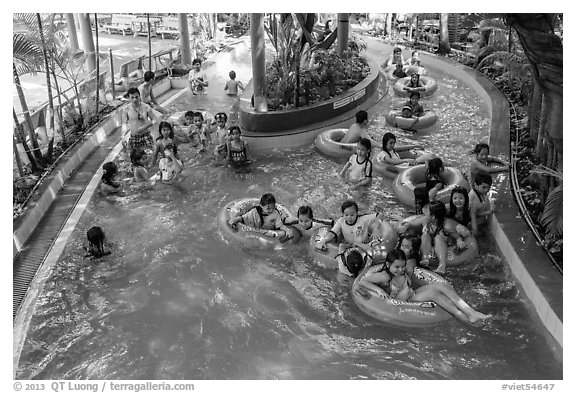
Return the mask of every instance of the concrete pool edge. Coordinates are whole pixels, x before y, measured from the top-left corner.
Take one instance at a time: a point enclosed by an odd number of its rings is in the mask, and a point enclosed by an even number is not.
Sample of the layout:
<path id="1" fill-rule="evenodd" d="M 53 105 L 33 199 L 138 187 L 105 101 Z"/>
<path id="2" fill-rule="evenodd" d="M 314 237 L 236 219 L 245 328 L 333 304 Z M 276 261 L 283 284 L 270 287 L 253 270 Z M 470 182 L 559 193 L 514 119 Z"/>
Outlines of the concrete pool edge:
<path id="1" fill-rule="evenodd" d="M 497 186 L 496 211 L 490 224 L 490 231 L 498 246 L 499 250 L 507 262 L 515 278 L 532 304 L 533 311 L 551 338 L 550 345 L 561 352 L 563 348 L 562 293 L 562 276 L 551 263 L 546 264 L 549 260 L 524 220 L 518 217 L 518 208 L 510 191 L 509 173 L 500 176 L 505 179 Z M 449 59 L 427 54 L 426 61 L 439 68 L 449 67 L 455 70 L 454 75 L 468 84 L 483 98 L 490 112 L 491 120 L 489 144 L 491 155 L 503 156 L 510 161 L 510 124 L 509 103 L 502 92 L 480 72 Z"/>

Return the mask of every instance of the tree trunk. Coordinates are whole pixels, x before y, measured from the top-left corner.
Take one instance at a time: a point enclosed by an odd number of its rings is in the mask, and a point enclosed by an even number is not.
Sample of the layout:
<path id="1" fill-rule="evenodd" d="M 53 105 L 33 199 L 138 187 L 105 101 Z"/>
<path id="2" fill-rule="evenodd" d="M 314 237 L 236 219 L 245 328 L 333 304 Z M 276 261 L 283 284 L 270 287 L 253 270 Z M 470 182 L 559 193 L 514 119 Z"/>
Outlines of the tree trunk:
<path id="1" fill-rule="evenodd" d="M 392 31 L 392 13 L 387 13 L 386 16 L 386 35 L 387 37 L 391 37 Z"/>
<path id="2" fill-rule="evenodd" d="M 349 22 L 349 13 L 338 13 L 338 17 L 337 38 L 338 42 L 337 49 L 337 55 L 341 56 L 348 46 Z"/>
<path id="3" fill-rule="evenodd" d="M 34 156 L 38 163 L 42 163 L 43 159 L 39 149 L 38 143 L 29 111 L 21 85 L 19 77 L 14 62 L 13 64 L 13 81 L 16 86 L 17 92 L 22 110 L 24 115 L 25 123 L 28 129 L 28 133 L 32 147 Z M 16 116 L 16 120 L 18 123 L 17 118 Z"/>
<path id="4" fill-rule="evenodd" d="M 252 62 L 254 109 L 259 112 L 266 112 L 268 108 L 267 106 L 266 89 L 266 71 L 264 31 L 263 14 L 259 13 L 250 13 L 250 20 L 251 52 Z"/>
<path id="5" fill-rule="evenodd" d="M 55 88 L 57 93 L 58 93 L 57 97 L 58 101 L 58 109 L 56 113 L 58 117 L 58 122 L 59 126 L 57 131 L 61 134 L 62 142 L 66 146 L 66 138 L 64 126 L 63 122 L 62 105 L 62 100 L 57 77 L 55 73 L 55 68 L 53 65 L 52 70 L 52 76 L 54 83 Z"/>
<path id="6" fill-rule="evenodd" d="M 534 82 L 534 89 L 532 94 L 531 105 L 531 115 L 529 119 L 530 139 L 535 143 L 537 142 L 541 118 L 542 102 L 543 98 L 542 91 L 540 87 L 537 82 Z"/>
<path id="7" fill-rule="evenodd" d="M 24 131 L 18 119 L 14 107 L 13 110 L 13 119 L 15 124 L 15 128 L 17 132 L 17 135 L 19 139 L 19 143 L 21 143 L 30 162 L 32 172 L 38 172 L 41 168 L 36 159 L 34 155 L 27 144 Z"/>
<path id="8" fill-rule="evenodd" d="M 449 31 L 448 27 L 449 13 L 440 13 L 440 33 L 438 51 L 439 54 L 447 54 L 451 52 L 451 49 L 449 39 Z"/>
<path id="9" fill-rule="evenodd" d="M 22 163 L 17 146 L 15 138 L 13 134 L 12 138 L 13 142 L 13 152 L 16 162 L 18 170 L 20 177 L 24 177 L 24 172 Z"/>
<path id="10" fill-rule="evenodd" d="M 506 22 L 509 26 L 513 27 L 517 34 L 523 49 L 532 67 L 534 75 L 543 95 L 540 125 L 536 150 L 537 154 L 543 161 L 544 165 L 554 165 L 550 169 L 561 169 L 563 165 L 563 154 L 562 150 L 563 130 L 562 114 L 563 100 L 563 46 L 561 38 L 554 33 L 554 24 L 557 14 L 506 14 Z M 546 194 L 551 184 L 544 175 L 541 188 Z"/>
<path id="11" fill-rule="evenodd" d="M 40 13 L 36 13 L 37 21 L 41 40 L 42 50 L 44 60 L 46 81 L 47 85 L 48 103 L 48 108 L 50 112 L 49 123 L 49 127 L 52 131 L 50 139 L 49 146 L 47 153 L 47 157 L 48 161 L 52 161 L 52 152 L 51 145 L 53 145 L 54 133 L 54 101 L 53 99 L 51 82 L 50 71 L 47 47 L 45 42 L 43 28 Z"/>
<path id="12" fill-rule="evenodd" d="M 100 87 L 100 67 L 99 44 L 99 38 L 97 13 L 94 14 L 95 22 L 95 34 L 96 40 L 95 44 L 96 60 L 96 79 L 95 102 L 95 113 L 96 123 L 98 122 L 99 116 Z M 150 29 L 149 14 L 147 14 L 148 30 L 148 36 L 149 48 L 151 48 L 150 39 Z M 151 70 L 151 53 L 150 56 L 150 65 L 149 69 Z"/>
<path id="13" fill-rule="evenodd" d="M 550 100 L 549 95 L 544 90 L 542 98 L 541 111 L 540 120 L 540 124 L 537 137 L 535 151 L 537 157 L 543 160 L 545 153 L 545 141 L 548 127 L 549 127 L 551 109 L 550 104 Z"/>

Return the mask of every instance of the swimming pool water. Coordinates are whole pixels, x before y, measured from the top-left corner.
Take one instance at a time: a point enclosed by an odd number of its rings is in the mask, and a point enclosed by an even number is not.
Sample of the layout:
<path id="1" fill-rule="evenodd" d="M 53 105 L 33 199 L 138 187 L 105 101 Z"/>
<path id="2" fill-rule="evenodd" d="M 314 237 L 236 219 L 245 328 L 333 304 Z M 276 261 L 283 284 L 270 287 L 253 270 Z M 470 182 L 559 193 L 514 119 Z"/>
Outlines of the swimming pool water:
<path id="1" fill-rule="evenodd" d="M 96 196 L 92 199 L 38 299 L 17 370 L 17 378 L 36 379 L 562 379 L 562 365 L 556 361 L 542 334 L 535 326 L 509 270 L 490 237 L 479 238 L 481 254 L 473 263 L 451 270 L 448 277 L 465 300 L 483 312 L 495 315 L 482 327 L 469 326 L 455 320 L 429 329 L 401 329 L 385 325 L 358 311 L 349 294 L 351 280 L 316 265 L 303 244 L 280 252 L 241 250 L 219 233 L 215 220 L 220 208 L 232 200 L 272 192 L 278 201 L 294 211 L 302 204 L 312 205 L 316 217 L 338 217 L 341 203 L 346 199 L 356 198 L 362 212 L 384 211 L 393 221 L 410 214 L 408 209 L 396 203 L 390 180 L 376 177 L 368 192 L 351 191 L 343 187 L 337 175 L 343 164 L 321 156 L 312 145 L 259 157 L 248 173 L 238 173 L 232 169 L 212 166 L 208 157 L 197 157 L 187 145 L 179 148 L 186 165 L 180 183 L 137 190 L 127 185 L 124 196 Z M 467 153 L 477 141 L 487 139 L 489 124 L 487 109 L 466 85 L 448 75 L 431 73 L 439 82 L 439 89 L 432 97 L 421 100 L 426 109 L 433 108 L 440 115 L 437 127 L 411 136 L 394 129 L 400 141 L 418 140 L 464 171 L 470 159 Z M 84 258 L 81 247 L 87 228 L 100 224 L 113 244 L 114 254 L 95 261 Z M 393 128 L 386 125 L 383 114 L 389 106 L 404 102 L 391 96 L 380 103 L 382 111 L 371 123 L 371 133 L 376 137 Z M 187 96 L 174 109 L 185 110 L 194 105 L 194 98 Z M 125 169 L 127 157 L 123 152 L 118 160 Z"/>

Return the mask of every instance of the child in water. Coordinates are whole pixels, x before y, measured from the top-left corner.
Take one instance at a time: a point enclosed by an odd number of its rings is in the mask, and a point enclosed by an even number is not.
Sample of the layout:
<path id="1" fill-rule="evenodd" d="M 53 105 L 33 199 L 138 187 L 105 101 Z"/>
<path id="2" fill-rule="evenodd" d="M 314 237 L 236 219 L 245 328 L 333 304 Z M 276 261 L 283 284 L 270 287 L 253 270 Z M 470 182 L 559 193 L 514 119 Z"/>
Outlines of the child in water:
<path id="1" fill-rule="evenodd" d="M 359 209 L 357 203 L 351 199 L 343 203 L 341 207 L 342 215 L 327 234 L 314 245 L 318 250 L 323 251 L 326 249 L 326 243 L 332 241 L 337 241 L 342 240 L 339 244 L 339 254 L 349 248 L 359 246 L 368 243 L 375 224 L 384 218 L 381 213 L 375 213 L 359 215 L 358 213 Z"/>
<path id="2" fill-rule="evenodd" d="M 241 131 L 240 127 L 236 126 L 229 127 L 230 138 L 227 142 L 227 161 L 231 164 L 235 166 L 240 166 L 248 164 L 252 161 L 250 150 L 247 142 L 241 139 Z"/>
<path id="3" fill-rule="evenodd" d="M 422 81 L 420 81 L 420 75 L 416 73 L 415 73 L 410 76 L 410 80 L 406 81 L 406 83 L 404 87 L 403 85 L 403 90 L 407 91 L 410 93 L 419 91 L 423 91 L 427 90 Z"/>
<path id="4" fill-rule="evenodd" d="M 173 144 L 167 144 L 164 151 L 164 157 L 160 159 L 159 164 L 159 179 L 164 183 L 170 183 L 177 178 L 178 174 L 182 171 L 183 164 L 177 157 L 177 147 Z"/>
<path id="5" fill-rule="evenodd" d="M 469 198 L 468 191 L 464 188 L 460 186 L 456 186 L 452 191 L 448 207 L 447 218 L 451 218 L 460 224 L 467 227 L 471 224 L 471 220 Z"/>
<path id="6" fill-rule="evenodd" d="M 372 180 L 372 163 L 370 159 L 371 143 L 369 139 L 364 138 L 360 138 L 357 144 L 357 153 L 352 155 L 339 174 L 345 183 L 350 185 L 352 189 L 356 189 L 361 186 L 366 186 L 370 184 Z"/>
<path id="7" fill-rule="evenodd" d="M 193 117 L 193 125 L 189 135 L 192 140 L 195 133 L 200 141 L 201 146 L 197 152 L 201 152 L 205 151 L 207 147 L 211 145 L 211 140 L 207 129 L 207 125 L 205 124 L 203 114 L 199 111 L 195 111 Z"/>
<path id="8" fill-rule="evenodd" d="M 386 66 L 389 66 L 394 65 L 399 63 L 404 66 L 405 61 L 402 55 L 402 49 L 399 47 L 395 47 L 392 53 L 386 63 Z"/>
<path id="9" fill-rule="evenodd" d="M 331 219 L 318 219 L 314 218 L 312 208 L 309 206 L 300 206 L 297 212 L 297 218 L 290 220 L 288 217 L 285 221 L 285 224 L 290 225 L 299 230 L 302 235 L 309 236 L 311 235 L 311 232 L 320 226 L 328 226 L 332 227 L 334 225 L 334 221 Z"/>
<path id="10" fill-rule="evenodd" d="M 120 191 L 120 183 L 114 179 L 118 172 L 118 166 L 113 162 L 106 162 L 103 166 L 103 171 L 102 178 L 100 186 L 100 190 L 106 194 L 115 193 Z"/>
<path id="11" fill-rule="evenodd" d="M 155 73 L 152 71 L 146 71 L 144 74 L 144 82 L 138 87 L 141 97 L 142 102 L 147 104 L 156 110 L 164 115 L 168 113 L 168 110 L 158 104 L 153 92 L 153 83 L 155 79 Z"/>
<path id="12" fill-rule="evenodd" d="M 111 251 L 106 241 L 105 235 L 101 227 L 97 226 L 92 226 L 87 232 L 87 243 L 84 244 L 84 248 L 92 258 L 99 258 L 103 256 L 111 254 Z"/>
<path id="13" fill-rule="evenodd" d="M 163 154 L 165 149 L 168 144 L 174 144 L 175 135 L 174 134 L 173 128 L 171 123 L 165 121 L 161 121 L 159 125 L 159 135 L 156 139 L 154 149 L 152 161 L 151 165 L 153 166 L 156 164 L 158 155 Z"/>
<path id="14" fill-rule="evenodd" d="M 230 80 L 227 81 L 224 90 L 227 90 L 229 96 L 237 96 L 238 94 L 238 88 L 239 88 L 243 91 L 244 91 L 244 87 L 242 83 L 242 82 L 234 80 L 236 79 L 236 74 L 233 70 L 229 72 L 229 74 Z"/>
<path id="15" fill-rule="evenodd" d="M 473 324 L 491 317 L 491 316 L 477 311 L 465 302 L 454 290 L 450 285 L 442 283 L 433 283 L 421 286 L 418 288 L 414 289 L 410 276 L 406 274 L 406 256 L 403 251 L 398 249 L 392 251 L 387 255 L 385 264 L 376 265 L 370 268 L 360 280 L 360 285 L 373 291 L 383 298 L 389 298 L 401 301 L 409 301 L 416 302 L 433 301 L 445 310 L 464 322 Z"/>
<path id="16" fill-rule="evenodd" d="M 412 53 L 410 58 L 408 59 L 407 64 L 411 66 L 420 66 L 421 60 L 419 56 L 419 52 L 416 50 L 415 49 Z"/>
<path id="17" fill-rule="evenodd" d="M 202 63 L 200 59 L 197 58 L 192 61 L 192 69 L 189 73 L 189 84 L 191 92 L 194 95 L 201 94 L 209 84 L 207 80 L 206 76 L 203 70 L 201 70 L 201 63 Z"/>
<path id="18" fill-rule="evenodd" d="M 428 161 L 427 169 L 425 173 L 426 185 L 426 189 L 429 194 L 429 201 L 436 201 L 436 195 L 446 184 L 442 177 L 442 173 L 444 172 L 444 166 L 442 160 L 437 157 Z"/>
<path id="19" fill-rule="evenodd" d="M 258 206 L 255 206 L 242 215 L 230 218 L 229 225 L 235 230 L 237 223 L 241 223 L 253 228 L 263 230 L 262 232 L 265 236 L 274 237 L 279 237 L 283 239 L 292 237 L 292 232 L 284 223 L 285 217 L 283 217 L 281 213 L 276 207 L 276 201 L 274 195 L 270 193 L 266 193 L 260 198 L 260 202 Z"/>
<path id="20" fill-rule="evenodd" d="M 400 155 L 395 151 L 396 138 L 394 134 L 390 132 L 388 132 L 383 135 L 382 142 L 382 152 L 378 155 L 383 157 L 384 162 L 393 165 L 399 165 L 405 163 L 410 165 L 414 165 L 417 163 L 415 159 L 409 158 L 400 158 Z"/>
<path id="21" fill-rule="evenodd" d="M 392 74 L 394 77 L 401 78 L 405 77 L 408 75 L 403 71 L 403 67 L 402 63 L 398 62 L 397 64 L 396 62 L 396 67 Z"/>
<path id="22" fill-rule="evenodd" d="M 476 158 L 471 164 L 469 176 L 469 180 L 472 181 L 477 173 L 481 172 L 490 173 L 494 173 L 506 171 L 511 167 L 510 163 L 504 160 L 489 155 L 489 145 L 485 143 L 478 143 L 472 151 L 471 154 L 475 154 Z M 490 166 L 494 163 L 499 164 L 503 166 Z"/>
<path id="23" fill-rule="evenodd" d="M 144 182 L 149 179 L 148 172 L 146 166 L 148 162 L 148 157 L 145 151 L 140 148 L 136 148 L 131 151 L 130 155 L 130 159 L 132 164 L 134 176 L 134 180 L 138 182 Z"/>
<path id="24" fill-rule="evenodd" d="M 487 173 L 480 172 L 475 175 L 473 182 L 473 188 L 468 194 L 470 206 L 470 213 L 472 232 L 476 237 L 479 233 L 479 227 L 487 225 L 494 210 L 488 197 L 488 191 L 490 190 L 492 183 L 492 177 Z"/>
<path id="25" fill-rule="evenodd" d="M 226 157 L 227 153 L 227 144 L 229 137 L 229 131 L 226 126 L 227 120 L 227 115 L 223 112 L 218 112 L 214 117 L 215 122 L 216 126 L 211 133 L 211 135 L 214 134 L 215 140 L 214 154 L 216 158 L 221 158 Z"/>
<path id="26" fill-rule="evenodd" d="M 411 108 L 412 114 L 413 116 L 420 117 L 424 115 L 424 111 L 423 107 L 419 102 L 420 97 L 420 93 L 418 91 L 414 91 L 410 93 L 410 99 L 404 105 Z"/>

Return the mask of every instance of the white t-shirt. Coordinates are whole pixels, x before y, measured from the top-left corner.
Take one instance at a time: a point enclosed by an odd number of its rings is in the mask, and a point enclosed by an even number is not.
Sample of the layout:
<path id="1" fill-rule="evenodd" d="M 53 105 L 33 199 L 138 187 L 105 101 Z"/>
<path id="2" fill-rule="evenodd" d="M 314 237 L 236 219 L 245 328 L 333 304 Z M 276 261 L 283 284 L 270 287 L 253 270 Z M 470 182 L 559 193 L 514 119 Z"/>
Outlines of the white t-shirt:
<path id="1" fill-rule="evenodd" d="M 331 231 L 335 233 L 339 237 L 343 238 L 345 243 L 353 244 L 354 243 L 366 243 L 368 240 L 370 226 L 373 224 L 376 219 L 377 213 L 370 213 L 372 214 L 360 215 L 358 216 L 356 222 L 352 225 L 347 224 L 343 216 L 339 218 Z"/>
<path id="2" fill-rule="evenodd" d="M 358 158 L 357 154 L 353 154 L 349 159 L 350 167 L 349 179 L 353 181 L 360 181 L 368 177 L 372 177 L 372 163 L 368 157 L 363 162 L 359 162 L 359 158 Z"/>

